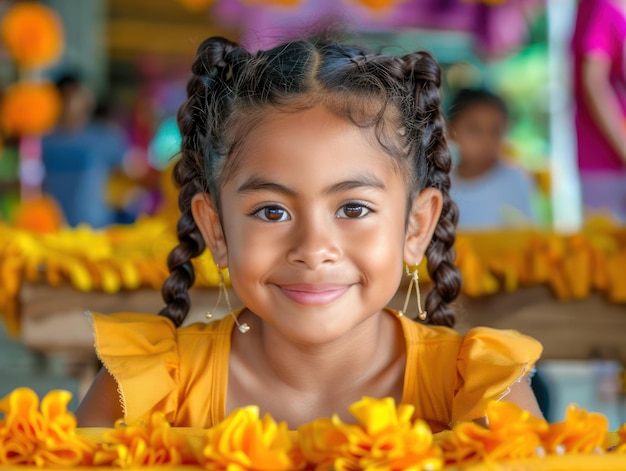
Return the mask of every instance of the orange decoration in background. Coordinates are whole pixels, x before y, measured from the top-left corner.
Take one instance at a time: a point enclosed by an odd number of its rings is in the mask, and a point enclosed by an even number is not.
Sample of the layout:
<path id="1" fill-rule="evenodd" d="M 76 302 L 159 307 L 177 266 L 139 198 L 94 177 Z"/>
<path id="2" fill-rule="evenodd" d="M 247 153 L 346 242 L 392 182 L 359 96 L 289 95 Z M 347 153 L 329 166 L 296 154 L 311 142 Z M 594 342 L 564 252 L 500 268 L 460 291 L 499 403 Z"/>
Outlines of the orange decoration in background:
<path id="1" fill-rule="evenodd" d="M 35 2 L 18 2 L 7 12 L 0 25 L 0 32 L 8 50 L 20 67 L 31 68 L 42 67 L 54 61 L 61 55 L 64 40 L 61 23 L 54 10 Z"/>
<path id="2" fill-rule="evenodd" d="M 380 10 L 390 8 L 399 4 L 401 0 L 352 0 L 356 3 L 369 9 L 376 10 Z"/>
<path id="3" fill-rule="evenodd" d="M 7 88 L 0 103 L 0 125 L 7 135 L 35 135 L 44 133 L 51 129 L 57 121 L 61 111 L 62 104 L 60 94 L 53 84 L 45 82 L 26 81 L 13 84 Z"/>
<path id="4" fill-rule="evenodd" d="M 264 4 L 267 6 L 282 6 L 293 7 L 298 5 L 302 3 L 302 0 L 243 0 L 247 3 L 251 4 L 260 5 Z"/>
<path id="5" fill-rule="evenodd" d="M 20 204 L 15 215 L 14 226 L 20 229 L 25 229 L 40 234 L 58 232 L 64 225 L 64 217 L 62 211 L 57 203 L 53 198 L 46 196 L 40 197 L 25 201 Z"/>
<path id="6" fill-rule="evenodd" d="M 205 10 L 214 3 L 214 0 L 178 0 L 187 9 L 195 12 Z"/>

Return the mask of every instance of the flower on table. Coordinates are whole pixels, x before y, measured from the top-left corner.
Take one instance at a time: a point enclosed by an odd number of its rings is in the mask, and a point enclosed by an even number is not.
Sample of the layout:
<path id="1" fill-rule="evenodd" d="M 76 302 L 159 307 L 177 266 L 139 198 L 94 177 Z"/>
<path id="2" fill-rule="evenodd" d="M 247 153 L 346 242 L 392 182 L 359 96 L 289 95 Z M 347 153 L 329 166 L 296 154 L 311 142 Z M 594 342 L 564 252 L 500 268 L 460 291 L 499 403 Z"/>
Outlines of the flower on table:
<path id="1" fill-rule="evenodd" d="M 500 461 L 510 459 L 518 459 L 539 457 L 545 454 L 541 438 L 548 430 L 549 425 L 545 420 L 535 417 L 514 404 L 504 401 L 490 403 L 487 408 L 488 429 L 474 422 L 464 422 L 453 427 L 452 431 L 443 437 L 441 442 L 446 464 L 471 464 L 486 461 Z"/>
<path id="2" fill-rule="evenodd" d="M 427 424 L 421 420 L 413 420 L 414 407 L 410 405 L 396 406 L 392 398 L 378 399 L 364 398 L 348 409 L 357 420 L 357 424 L 346 424 L 338 417 L 318 419 L 299 428 L 298 433 L 300 450 L 305 460 L 318 471 L 327 470 L 343 471 L 370 470 L 382 471 L 409 470 L 440 470 L 443 463 L 440 449 L 433 443 L 433 436 Z"/>
<path id="3" fill-rule="evenodd" d="M 261 419 L 259 415 L 259 408 L 255 406 L 249 406 L 244 408 L 236 410 L 221 423 L 207 431 L 206 442 L 199 461 L 207 470 L 250 471 L 279 471 L 296 470 L 303 467 L 303 463 L 285 422 L 277 423 L 267 414 Z"/>
<path id="4" fill-rule="evenodd" d="M 550 453 L 562 454 L 567 453 L 582 453 L 601 452 L 607 448 L 608 432 L 608 421 L 605 416 L 598 413 L 590 413 L 573 404 L 567 408 L 565 420 L 562 422 L 551 424 L 549 430 L 543 439 L 546 450 Z"/>
<path id="5" fill-rule="evenodd" d="M 121 419 L 117 421 L 114 428 L 104 434 L 103 442 L 95 454 L 92 465 L 99 466 L 112 466 L 125 468 L 145 466 L 191 464 L 194 460 L 191 452 L 188 448 L 184 437 L 175 433 L 170 425 L 166 420 L 163 413 L 155 412 L 151 416 L 148 424 L 125 425 Z"/>
<path id="6" fill-rule="evenodd" d="M 50 391 L 40 402 L 36 393 L 28 388 L 18 388 L 0 401 L 0 413 L 4 414 L 0 422 L 0 464 L 9 466 L 24 465 L 42 467 L 68 467 L 89 464 L 95 450 L 95 445 L 76 435 L 76 418 L 66 409 L 72 394 L 61 390 Z"/>

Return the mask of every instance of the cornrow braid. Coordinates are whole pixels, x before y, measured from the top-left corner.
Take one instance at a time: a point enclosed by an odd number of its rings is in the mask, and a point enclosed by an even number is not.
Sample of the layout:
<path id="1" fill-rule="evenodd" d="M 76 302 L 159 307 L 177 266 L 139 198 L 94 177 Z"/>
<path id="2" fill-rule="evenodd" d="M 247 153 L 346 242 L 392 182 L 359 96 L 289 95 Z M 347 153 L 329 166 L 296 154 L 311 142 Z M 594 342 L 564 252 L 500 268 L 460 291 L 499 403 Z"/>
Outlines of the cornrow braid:
<path id="1" fill-rule="evenodd" d="M 225 113 L 218 108 L 227 104 L 211 98 L 223 96 L 224 80 L 225 71 L 229 69 L 228 56 L 238 45 L 226 40 L 217 41 L 210 39 L 203 42 L 200 46 L 192 68 L 193 75 L 187 86 L 188 98 L 178 111 L 177 119 L 182 138 L 181 147 L 181 156 L 174 168 L 174 180 L 179 189 L 178 203 L 181 215 L 177 224 L 178 245 L 170 252 L 167 261 L 170 274 L 162 286 L 162 296 L 166 304 L 159 314 L 170 318 L 177 327 L 182 324 L 190 309 L 190 299 L 188 291 L 195 281 L 195 275 L 191 260 L 201 254 L 205 249 L 205 243 L 193 217 L 191 209 L 191 202 L 194 195 L 208 191 L 213 197 L 216 192 L 210 189 L 215 188 L 214 181 L 207 179 L 207 175 L 215 175 L 211 170 L 212 160 L 204 157 L 214 155 L 219 132 L 208 122 L 214 115 Z"/>
<path id="2" fill-rule="evenodd" d="M 454 313 L 449 305 L 460 293 L 461 285 L 461 274 L 454 264 L 455 256 L 454 244 L 459 210 L 449 194 L 450 184 L 449 174 L 451 167 L 451 157 L 446 143 L 444 118 L 440 106 L 440 69 L 436 61 L 427 53 L 419 52 L 403 56 L 409 78 L 410 86 L 414 87 L 415 109 L 420 137 L 416 161 L 419 188 L 435 188 L 441 192 L 443 200 L 442 211 L 431 241 L 427 249 L 428 271 L 434 285 L 426 298 L 426 310 L 429 315 L 429 322 L 438 325 L 454 326 L 455 321 Z"/>

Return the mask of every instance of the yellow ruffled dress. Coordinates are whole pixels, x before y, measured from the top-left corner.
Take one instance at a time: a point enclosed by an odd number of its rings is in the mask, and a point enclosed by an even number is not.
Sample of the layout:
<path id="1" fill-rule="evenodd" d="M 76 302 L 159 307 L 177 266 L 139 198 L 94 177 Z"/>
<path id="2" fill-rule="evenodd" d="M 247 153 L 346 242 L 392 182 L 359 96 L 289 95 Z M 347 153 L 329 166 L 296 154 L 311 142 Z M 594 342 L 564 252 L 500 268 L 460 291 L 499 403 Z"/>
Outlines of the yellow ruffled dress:
<path id="1" fill-rule="evenodd" d="M 167 317 L 133 313 L 106 315 L 93 313 L 92 318 L 97 354 L 104 365 L 117 382 L 126 421 L 147 420 L 153 411 L 161 411 L 174 427 L 209 428 L 224 420 L 228 377 L 228 366 L 234 320 L 231 316 L 207 323 L 197 323 L 177 329 Z M 424 419 L 435 433 L 448 428 L 454 423 L 483 417 L 489 401 L 503 397 L 510 386 L 528 375 L 542 352 L 540 343 L 515 331 L 476 327 L 463 336 L 448 327 L 422 325 L 389 310 L 402 326 L 406 344 L 406 362 L 402 403 L 415 405 L 415 416 Z"/>

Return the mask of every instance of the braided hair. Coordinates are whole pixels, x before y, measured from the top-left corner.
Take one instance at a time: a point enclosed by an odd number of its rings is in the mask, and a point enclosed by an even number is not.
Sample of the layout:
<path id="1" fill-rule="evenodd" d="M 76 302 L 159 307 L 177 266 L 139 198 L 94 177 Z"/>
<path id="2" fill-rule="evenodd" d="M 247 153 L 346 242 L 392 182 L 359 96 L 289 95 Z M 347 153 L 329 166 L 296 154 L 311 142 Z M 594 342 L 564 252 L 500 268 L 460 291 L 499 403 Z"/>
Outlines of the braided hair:
<path id="1" fill-rule="evenodd" d="M 449 196 L 451 159 L 445 140 L 444 119 L 440 109 L 440 68 L 430 53 L 418 52 L 399 57 L 372 53 L 368 50 L 315 39 L 292 41 L 253 55 L 237 44 L 223 38 L 214 37 L 206 40 L 199 47 L 187 88 L 188 98 L 178 111 L 178 122 L 182 137 L 181 155 L 175 166 L 174 179 L 180 189 L 179 204 L 181 215 L 178 225 L 179 245 L 169 254 L 168 265 L 171 273 L 161 289 L 166 306 L 161 312 L 179 326 L 190 309 L 188 290 L 195 280 L 191 259 L 201 254 L 205 245 L 191 214 L 191 199 L 196 193 L 207 192 L 220 214 L 219 190 L 236 169 L 240 161 L 238 149 L 246 134 L 271 109 L 289 112 L 320 106 L 360 127 L 372 129 L 378 143 L 405 172 L 411 199 L 424 188 L 436 188 L 443 196 L 442 212 L 426 253 L 429 273 L 435 285 L 425 300 L 430 324 L 454 325 L 454 314 L 448 304 L 459 294 L 461 282 L 460 274 L 453 264 L 455 256 L 453 247 L 458 216 L 456 205 Z"/>

